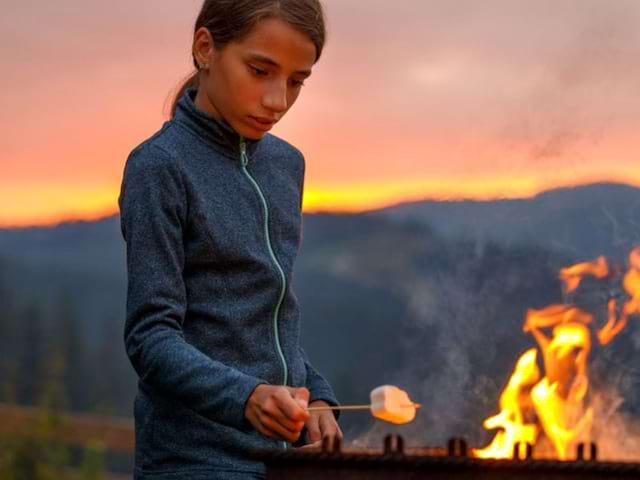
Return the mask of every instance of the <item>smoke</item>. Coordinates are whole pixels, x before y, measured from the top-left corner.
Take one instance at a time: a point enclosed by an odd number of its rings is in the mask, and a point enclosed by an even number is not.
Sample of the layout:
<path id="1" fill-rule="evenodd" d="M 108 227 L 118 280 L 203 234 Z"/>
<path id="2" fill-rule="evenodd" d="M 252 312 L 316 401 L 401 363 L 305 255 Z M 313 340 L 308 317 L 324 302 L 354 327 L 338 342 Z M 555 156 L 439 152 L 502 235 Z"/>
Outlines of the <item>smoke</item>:
<path id="1" fill-rule="evenodd" d="M 408 366 L 405 383 L 412 384 L 417 397 L 425 406 L 425 411 L 421 412 L 420 430 L 432 443 L 441 444 L 453 435 L 469 435 L 475 428 L 468 421 L 470 410 L 477 399 L 473 392 L 474 378 L 472 371 L 472 353 L 478 351 L 479 343 L 486 339 L 481 330 L 481 322 L 477 319 L 483 316 L 482 307 L 478 297 L 472 294 L 473 288 L 456 275 L 441 273 L 429 283 L 407 286 L 407 291 L 414 317 L 417 322 L 412 338 L 417 340 L 423 335 L 432 335 L 436 338 L 430 342 L 406 340 L 409 352 L 418 352 L 423 344 L 428 344 L 429 353 L 411 354 L 420 361 Z M 487 346 L 487 356 L 495 356 L 494 345 L 484 342 Z"/>
<path id="2" fill-rule="evenodd" d="M 591 404 L 594 412 L 594 422 L 591 440 L 598 445 L 598 460 L 615 461 L 627 461 L 638 462 L 640 458 L 640 422 L 636 417 L 622 412 L 621 408 L 625 401 L 624 397 L 613 386 L 594 394 Z"/>
<path id="3" fill-rule="evenodd" d="M 537 83 L 531 89 L 528 95 L 522 95 L 520 103 L 507 118 L 508 122 L 505 130 L 507 138 L 521 145 L 528 145 L 530 160 L 537 164 L 563 158 L 574 165 L 581 164 L 584 151 L 597 144 L 611 131 L 625 121 L 630 108 L 637 110 L 638 102 L 633 94 L 640 79 L 640 67 L 629 59 L 640 50 L 635 9 L 621 4 L 609 4 L 600 8 L 592 8 L 590 14 L 582 18 L 582 25 L 565 44 L 559 44 L 556 49 L 539 57 L 540 66 Z"/>
<path id="4" fill-rule="evenodd" d="M 381 445 L 382 438 L 388 433 L 400 433 L 411 446 L 443 445 L 454 436 L 463 437 L 475 445 L 485 442 L 489 436 L 482 427 L 482 418 L 496 409 L 499 392 L 510 373 L 511 363 L 531 340 L 520 332 L 523 310 L 516 302 L 505 308 L 505 298 L 519 297 L 531 279 L 517 275 L 517 268 L 509 268 L 504 260 L 490 258 L 492 254 L 468 248 L 457 266 L 454 258 L 446 259 L 448 268 L 440 268 L 428 273 L 414 271 L 404 276 L 402 282 L 394 285 L 406 300 L 410 315 L 400 340 L 405 360 L 404 365 L 394 376 L 400 386 L 408 391 L 410 397 L 424 406 L 413 423 L 402 426 L 393 426 L 376 421 L 363 433 L 357 434 L 352 446 L 356 447 Z M 489 270 L 490 263 L 495 270 Z M 507 316 L 501 318 L 499 312 Z"/>
<path id="5" fill-rule="evenodd" d="M 635 350 L 640 351 L 640 329 L 637 329 L 630 337 Z"/>

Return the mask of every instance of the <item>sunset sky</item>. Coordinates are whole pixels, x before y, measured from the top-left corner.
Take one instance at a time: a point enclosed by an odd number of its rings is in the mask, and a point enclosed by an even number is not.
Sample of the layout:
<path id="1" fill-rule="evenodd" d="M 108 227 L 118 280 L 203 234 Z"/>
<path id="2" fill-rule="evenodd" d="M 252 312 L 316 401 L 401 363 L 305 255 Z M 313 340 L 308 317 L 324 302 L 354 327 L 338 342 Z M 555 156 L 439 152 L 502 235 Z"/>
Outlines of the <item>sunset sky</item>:
<path id="1" fill-rule="evenodd" d="M 273 131 L 303 150 L 307 163 L 305 209 L 360 210 L 417 198 L 488 198 L 528 196 L 550 187 L 606 180 L 640 184 L 637 156 L 640 151 L 640 0 L 482 0 L 324 0 L 328 19 L 328 45 L 295 106 Z M 115 212 L 124 162 L 132 148 L 158 130 L 167 117 L 171 94 L 192 68 L 190 53 L 194 22 L 202 0 L 112 0 L 108 2 L 3 0 L 0 23 L 0 226 L 50 223 L 72 218 L 94 218 Z"/>

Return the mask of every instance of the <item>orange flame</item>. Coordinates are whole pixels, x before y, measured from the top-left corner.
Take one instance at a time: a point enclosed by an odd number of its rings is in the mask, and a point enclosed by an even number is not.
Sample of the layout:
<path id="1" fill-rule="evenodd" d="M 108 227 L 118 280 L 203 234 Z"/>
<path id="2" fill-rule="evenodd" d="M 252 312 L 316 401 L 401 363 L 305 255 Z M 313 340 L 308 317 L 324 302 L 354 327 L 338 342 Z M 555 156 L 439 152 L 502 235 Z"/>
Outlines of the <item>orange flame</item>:
<path id="1" fill-rule="evenodd" d="M 560 460 L 566 460 L 568 456 L 569 446 L 581 437 L 588 435 L 591 429 L 593 413 L 591 408 L 583 409 L 582 405 L 574 399 L 565 399 L 558 392 L 558 383 L 551 383 L 545 378 L 532 389 L 532 399 L 544 431 L 553 444 Z M 578 416 L 578 422 L 572 421 L 574 416 Z"/>
<path id="2" fill-rule="evenodd" d="M 640 247 L 637 247 L 629 253 L 629 269 L 623 279 L 623 287 L 631 299 L 623 304 L 619 317 L 616 299 L 610 299 L 608 303 L 608 321 L 597 333 L 597 337 L 601 345 L 607 345 L 624 329 L 627 324 L 630 315 L 640 314 Z"/>
<path id="3" fill-rule="evenodd" d="M 590 275 L 599 279 L 604 278 L 609 275 L 609 268 L 605 257 L 601 256 L 595 260 L 590 262 L 585 262 L 561 269 L 559 275 L 560 279 L 564 282 L 566 293 L 570 293 L 576 290 L 585 276 Z"/>
<path id="4" fill-rule="evenodd" d="M 571 305 L 551 305 L 539 310 L 529 309 L 522 329 L 532 334 L 538 343 L 544 367 L 543 377 L 536 362 L 538 349 L 530 349 L 520 357 L 506 387 L 500 397 L 500 413 L 485 420 L 484 428 L 498 430 L 488 447 L 474 450 L 474 455 L 480 458 L 513 458 L 515 446 L 519 443 L 528 443 L 534 445 L 544 436 L 554 447 L 557 458 L 563 460 L 568 458 L 570 448 L 577 442 L 589 438 L 593 421 L 593 409 L 585 403 L 589 387 L 588 360 L 592 345 L 590 326 L 594 321 L 591 314 Z M 640 314 L 640 246 L 631 251 L 629 258 L 629 269 L 623 279 L 623 286 L 630 299 L 621 307 L 619 315 L 616 300 L 611 298 L 608 303 L 608 322 L 596 332 L 599 343 L 605 345 L 624 329 L 631 315 Z M 564 284 L 566 294 L 574 291 L 587 274 L 602 279 L 610 275 L 608 263 L 603 256 L 593 261 L 581 263 L 561 270 L 559 275 Z"/>
<path id="5" fill-rule="evenodd" d="M 618 318 L 617 309 L 617 304 L 616 300 L 612 298 L 613 299 L 609 299 L 607 307 L 608 311 L 608 321 L 602 328 L 597 331 L 597 336 L 598 340 L 601 345 L 606 345 L 612 341 L 624 328 L 626 326 L 627 320 L 623 314 Z"/>
<path id="6" fill-rule="evenodd" d="M 484 448 L 475 450 L 475 455 L 480 458 L 512 458 L 514 445 L 518 442 L 525 442 L 534 444 L 538 434 L 538 426 L 531 423 L 525 423 L 524 407 L 527 394 L 540 379 L 540 372 L 536 363 L 537 353 L 536 349 L 530 349 L 520 357 L 505 389 L 500 398 L 501 413 L 486 419 L 483 425 L 488 429 L 501 429 L 495 436 L 491 444 Z"/>

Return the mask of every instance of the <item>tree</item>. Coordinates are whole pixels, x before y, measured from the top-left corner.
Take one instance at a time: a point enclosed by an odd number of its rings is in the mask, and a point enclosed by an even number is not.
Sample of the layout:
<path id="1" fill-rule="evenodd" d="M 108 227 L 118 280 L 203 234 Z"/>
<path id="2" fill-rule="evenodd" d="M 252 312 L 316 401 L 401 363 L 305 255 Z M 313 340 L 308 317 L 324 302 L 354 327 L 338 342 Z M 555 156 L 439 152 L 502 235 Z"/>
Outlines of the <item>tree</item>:
<path id="1" fill-rule="evenodd" d="M 57 331 L 57 354 L 61 356 L 62 370 L 62 379 L 68 402 L 68 407 L 75 411 L 85 411 L 90 409 L 90 395 L 89 374 L 91 367 L 86 346 L 87 342 L 83 326 L 75 310 L 72 297 L 68 291 L 62 291 L 59 296 L 55 310 L 54 324 Z"/>
<path id="2" fill-rule="evenodd" d="M 16 395 L 17 395 L 15 382 L 18 375 L 18 360 L 17 362 L 18 328 L 19 322 L 17 316 L 16 304 L 9 280 L 8 263 L 5 259 L 0 257 L 0 402 L 11 403 L 16 402 Z"/>
<path id="3" fill-rule="evenodd" d="M 18 355 L 19 360 L 18 364 L 19 376 L 19 381 L 16 386 L 18 403 L 26 405 L 35 405 L 39 402 L 43 380 L 45 376 L 43 370 L 45 350 L 44 345 L 44 326 L 42 314 L 39 307 L 35 304 L 31 304 L 23 310 L 21 322 L 24 327 L 19 344 L 20 348 Z"/>

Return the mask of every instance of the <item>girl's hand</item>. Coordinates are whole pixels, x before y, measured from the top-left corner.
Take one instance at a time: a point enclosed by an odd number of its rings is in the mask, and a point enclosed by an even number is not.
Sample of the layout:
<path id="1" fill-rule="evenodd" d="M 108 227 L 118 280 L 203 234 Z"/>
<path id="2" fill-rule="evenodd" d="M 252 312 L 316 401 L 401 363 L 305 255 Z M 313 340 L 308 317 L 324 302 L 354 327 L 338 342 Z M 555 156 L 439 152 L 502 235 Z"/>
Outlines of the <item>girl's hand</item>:
<path id="1" fill-rule="evenodd" d="M 309 395 L 309 391 L 305 388 L 296 388 L 261 384 L 256 387 L 248 399 L 245 409 L 245 416 L 257 431 L 266 437 L 285 440 L 291 443 L 297 441 L 310 414 L 307 410 Z"/>
<path id="2" fill-rule="evenodd" d="M 343 434 L 338 424 L 332 411 L 314 411 L 309 413 L 309 417 L 306 421 L 305 425 L 307 429 L 307 436 L 310 443 L 301 448 L 316 448 L 321 446 L 322 438 L 329 437 L 338 438 L 342 440 Z M 308 407 L 330 406 L 326 401 L 318 400 L 311 403 Z"/>

